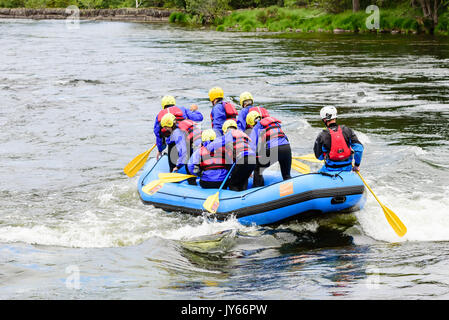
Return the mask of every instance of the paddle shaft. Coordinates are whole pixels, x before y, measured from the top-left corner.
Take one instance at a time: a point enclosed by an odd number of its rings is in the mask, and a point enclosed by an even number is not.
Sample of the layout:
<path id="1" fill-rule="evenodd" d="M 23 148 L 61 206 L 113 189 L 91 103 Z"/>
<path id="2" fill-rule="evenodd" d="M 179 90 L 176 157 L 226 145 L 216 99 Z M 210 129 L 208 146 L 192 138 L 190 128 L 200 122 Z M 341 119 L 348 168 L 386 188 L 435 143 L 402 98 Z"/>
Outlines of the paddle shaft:
<path id="1" fill-rule="evenodd" d="M 386 218 L 390 225 L 394 230 L 397 234 L 397 235 L 401 237 L 405 235 L 407 231 L 406 227 L 402 222 L 396 215 L 395 213 L 390 210 L 390 209 L 383 205 L 366 182 L 358 171 L 355 172 L 359 175 L 359 176 L 365 185 L 369 190 L 378 202 L 381 207 L 382 208 Z"/>
<path id="2" fill-rule="evenodd" d="M 230 175 L 236 164 L 237 163 L 233 163 L 232 167 L 231 168 L 223 181 L 220 187 L 219 188 L 218 192 L 223 188 L 227 180 Z"/>
<path id="3" fill-rule="evenodd" d="M 381 202 L 370 187 L 363 178 L 360 173 L 361 172 L 355 171 L 361 179 L 362 181 L 378 202 L 382 207 L 384 205 Z"/>

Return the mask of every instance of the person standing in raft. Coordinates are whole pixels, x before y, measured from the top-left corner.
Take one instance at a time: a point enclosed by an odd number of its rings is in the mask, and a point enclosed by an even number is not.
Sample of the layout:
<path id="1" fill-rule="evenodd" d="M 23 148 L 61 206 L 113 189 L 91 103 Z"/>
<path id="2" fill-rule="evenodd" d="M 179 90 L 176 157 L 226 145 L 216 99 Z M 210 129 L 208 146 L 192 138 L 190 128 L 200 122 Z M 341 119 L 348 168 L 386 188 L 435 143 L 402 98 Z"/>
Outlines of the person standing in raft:
<path id="1" fill-rule="evenodd" d="M 359 171 L 359 167 L 361 163 L 364 147 L 357 137 L 353 130 L 345 126 L 341 126 L 337 124 L 337 111 L 335 107 L 323 107 L 320 112 L 320 116 L 326 127 L 318 136 L 314 145 L 314 152 L 317 159 L 326 161 L 325 163 L 319 172 L 336 171 Z"/>
<path id="2" fill-rule="evenodd" d="M 250 139 L 247 134 L 242 131 L 237 129 L 237 124 L 235 120 L 226 120 L 223 125 L 222 130 L 225 134 L 217 139 L 206 147 L 209 152 L 212 152 L 225 146 L 226 151 L 227 161 L 229 163 L 235 163 L 235 165 L 227 183 L 230 190 L 237 191 L 242 191 L 247 189 L 248 185 L 248 180 L 255 168 L 256 164 L 256 154 L 249 146 Z"/>
<path id="3" fill-rule="evenodd" d="M 187 119 L 197 122 L 203 121 L 203 115 L 198 111 L 198 107 L 196 104 L 192 104 L 189 109 L 184 107 L 180 107 L 176 106 L 176 99 L 172 96 L 164 96 L 161 101 L 162 110 L 158 114 L 155 121 L 153 131 L 156 137 L 156 143 L 158 150 L 156 158 L 157 159 L 161 158 L 162 153 L 166 147 L 165 139 L 166 135 L 162 132 L 161 133 L 162 128 L 160 124 L 162 118 L 165 114 L 170 113 L 176 116 L 177 121 L 181 121 Z M 168 151 L 170 154 L 170 145 Z"/>
<path id="4" fill-rule="evenodd" d="M 208 151 L 206 147 L 217 138 L 214 129 L 207 129 L 202 132 L 202 146 L 193 153 L 188 163 L 188 171 L 200 177 L 200 186 L 207 189 L 212 188 L 218 189 L 220 187 L 228 172 L 228 165 L 226 165 L 226 160 L 225 147 L 218 148 L 211 152 Z"/>
<path id="5" fill-rule="evenodd" d="M 175 172 L 191 174 L 188 169 L 187 166 L 188 161 L 194 150 L 201 146 L 201 131 L 197 128 L 196 123 L 191 120 L 183 120 L 179 122 L 176 119 L 175 115 L 168 113 L 161 118 L 161 126 L 169 144 L 173 144 L 174 146 L 168 154 L 169 160 L 170 172 Z M 189 184 L 196 185 L 196 178 L 187 179 Z"/>
<path id="6" fill-rule="evenodd" d="M 270 116 L 268 112 L 265 108 L 258 106 L 253 106 L 254 102 L 253 95 L 249 92 L 243 92 L 240 96 L 240 104 L 242 108 L 239 112 L 237 121 L 238 127 L 239 130 L 247 132 L 246 130 L 251 129 L 248 125 L 246 120 L 248 113 L 252 111 L 258 111 L 262 118 L 268 117 Z"/>
<path id="7" fill-rule="evenodd" d="M 232 103 L 223 101 L 224 97 L 224 93 L 221 87 L 215 87 L 209 90 L 209 99 L 213 107 L 212 108 L 210 116 L 211 120 L 212 129 L 221 135 L 223 135 L 222 127 L 225 121 L 231 119 L 235 121 L 237 118 L 238 113 L 235 107 Z"/>
<path id="8" fill-rule="evenodd" d="M 281 128 L 281 121 L 273 117 L 267 117 L 263 118 L 257 111 L 250 111 L 247 116 L 246 121 L 249 127 L 253 128 L 250 135 L 250 146 L 252 150 L 256 150 L 257 154 L 257 164 L 254 171 L 253 182 L 253 186 L 256 187 L 264 186 L 263 171 L 264 170 L 279 161 L 279 163 L 283 180 L 291 179 L 291 174 L 292 154 L 290 144 L 286 135 Z"/>

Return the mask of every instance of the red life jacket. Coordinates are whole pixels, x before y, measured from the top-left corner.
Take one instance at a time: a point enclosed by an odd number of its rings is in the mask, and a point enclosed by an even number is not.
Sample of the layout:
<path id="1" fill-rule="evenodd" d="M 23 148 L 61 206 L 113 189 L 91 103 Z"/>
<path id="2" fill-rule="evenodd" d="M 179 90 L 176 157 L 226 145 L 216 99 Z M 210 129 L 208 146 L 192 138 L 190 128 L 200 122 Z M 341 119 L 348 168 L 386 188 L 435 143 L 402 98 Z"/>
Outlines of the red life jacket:
<path id="1" fill-rule="evenodd" d="M 202 146 L 200 150 L 201 161 L 200 166 L 203 171 L 221 169 L 225 169 L 226 166 L 225 148 L 223 147 L 220 148 L 211 152 L 208 151 L 206 147 Z"/>
<path id="2" fill-rule="evenodd" d="M 344 161 L 348 159 L 351 155 L 351 150 L 347 144 L 340 126 L 339 125 L 337 131 L 331 130 L 333 129 L 328 129 L 329 132 L 331 136 L 331 149 L 327 156 L 329 160 L 336 161 Z"/>
<path id="3" fill-rule="evenodd" d="M 249 143 L 249 139 L 248 135 L 243 132 L 235 129 L 231 131 L 231 134 L 233 138 L 233 159 L 235 160 L 237 156 L 244 152 L 248 151 L 250 150 Z"/>
<path id="4" fill-rule="evenodd" d="M 257 106 L 255 107 L 251 107 L 248 111 L 248 113 L 252 111 L 254 111 L 258 112 L 261 116 L 262 119 L 267 117 L 271 117 L 270 116 L 268 112 L 265 108 Z"/>
<path id="5" fill-rule="evenodd" d="M 281 138 L 285 137 L 285 134 L 281 128 L 281 124 L 280 126 L 281 121 L 275 118 L 271 117 L 266 117 L 261 120 L 260 123 L 263 128 L 265 133 L 264 132 L 263 140 L 262 140 L 264 143 L 271 140 L 272 139 Z"/>
<path id="6" fill-rule="evenodd" d="M 226 116 L 226 120 L 227 120 L 231 119 L 236 121 L 237 119 L 238 112 L 237 111 L 233 104 L 229 102 L 227 102 L 221 101 L 223 102 L 218 102 L 221 103 L 223 105 L 225 112 Z M 213 122 L 214 120 L 212 112 L 211 111 L 210 117 L 212 125 L 212 129 L 213 127 Z"/>
<path id="7" fill-rule="evenodd" d="M 197 127 L 195 122 L 187 119 L 182 121 L 178 123 L 178 128 L 182 131 L 186 133 L 186 142 L 191 145 L 196 141 L 199 139 L 201 140 L 201 132 Z"/>
<path id="8" fill-rule="evenodd" d="M 157 120 L 160 124 L 161 121 L 163 116 L 168 113 L 175 115 L 177 121 L 179 122 L 183 120 L 185 120 L 183 113 L 181 109 L 175 106 L 171 106 L 173 107 L 169 107 L 162 110 L 158 113 Z"/>

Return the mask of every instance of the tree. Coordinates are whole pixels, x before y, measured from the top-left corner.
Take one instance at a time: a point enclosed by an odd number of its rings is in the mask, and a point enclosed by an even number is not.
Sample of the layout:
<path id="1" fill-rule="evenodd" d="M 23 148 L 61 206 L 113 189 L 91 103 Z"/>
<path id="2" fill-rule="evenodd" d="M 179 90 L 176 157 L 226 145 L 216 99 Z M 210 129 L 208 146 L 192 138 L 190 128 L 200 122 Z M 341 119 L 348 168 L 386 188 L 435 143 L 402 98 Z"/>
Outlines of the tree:
<path id="1" fill-rule="evenodd" d="M 103 1 L 104 0 L 80 0 L 80 4 L 81 4 L 83 8 L 92 9 L 100 7 Z"/>
<path id="2" fill-rule="evenodd" d="M 215 18 L 222 16 L 227 9 L 228 11 L 229 5 L 229 0 L 186 0 L 186 8 L 187 12 L 200 17 L 207 23 L 211 21 Z"/>
<path id="3" fill-rule="evenodd" d="M 438 23 L 438 13 L 439 9 L 444 5 L 442 4 L 446 4 L 448 2 L 441 0 L 419 0 L 423 13 L 424 19 L 430 21 L 432 26 L 431 27 L 431 28 L 432 33 L 434 28 Z"/>
<path id="4" fill-rule="evenodd" d="M 352 0 L 353 8 L 353 12 L 357 12 L 360 11 L 360 0 Z"/>

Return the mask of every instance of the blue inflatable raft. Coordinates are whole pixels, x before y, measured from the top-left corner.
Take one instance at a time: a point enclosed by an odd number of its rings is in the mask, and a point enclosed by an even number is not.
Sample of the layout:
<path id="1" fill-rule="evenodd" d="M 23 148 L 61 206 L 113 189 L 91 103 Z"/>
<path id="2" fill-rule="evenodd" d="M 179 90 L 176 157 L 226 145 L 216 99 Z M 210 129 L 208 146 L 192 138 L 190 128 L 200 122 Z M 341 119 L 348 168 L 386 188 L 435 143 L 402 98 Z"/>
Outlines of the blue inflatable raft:
<path id="1" fill-rule="evenodd" d="M 299 220 L 314 217 L 323 217 L 331 213 L 349 213 L 362 209 L 366 201 L 366 196 L 363 183 L 357 175 L 351 172 L 342 172 L 335 175 L 326 175 L 315 173 L 293 176 L 290 180 L 283 181 L 280 173 L 266 170 L 264 174 L 265 186 L 252 189 L 252 179 L 249 180 L 248 190 L 239 192 L 227 190 L 221 190 L 219 199 L 220 203 L 216 214 L 211 215 L 221 222 L 233 214 L 242 225 L 267 225 L 276 224 L 294 219 Z M 204 189 L 199 186 L 192 186 L 185 181 L 177 183 L 165 183 L 161 189 L 152 195 L 143 192 L 142 188 L 153 180 L 158 180 L 158 173 L 169 172 L 168 157 L 165 155 L 157 161 L 153 158 L 146 163 L 143 172 L 138 181 L 138 191 L 143 202 L 165 210 L 198 215 L 204 214 L 203 203 L 211 194 L 217 193 L 217 189 Z"/>

